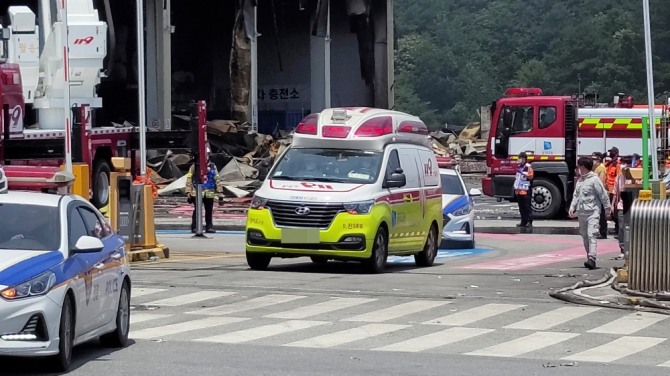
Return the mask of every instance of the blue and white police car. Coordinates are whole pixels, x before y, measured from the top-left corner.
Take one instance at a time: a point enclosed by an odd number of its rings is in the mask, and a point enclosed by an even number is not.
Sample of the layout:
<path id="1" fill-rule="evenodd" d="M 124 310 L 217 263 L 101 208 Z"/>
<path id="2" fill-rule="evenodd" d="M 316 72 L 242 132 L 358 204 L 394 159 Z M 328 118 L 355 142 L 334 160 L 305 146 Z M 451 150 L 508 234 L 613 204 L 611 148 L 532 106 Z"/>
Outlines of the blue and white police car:
<path id="1" fill-rule="evenodd" d="M 467 189 L 463 180 L 459 172 L 455 169 L 441 168 L 440 172 L 442 188 L 443 226 L 442 235 L 443 241 L 457 242 L 460 248 L 475 248 L 474 219 L 474 203 L 472 197 L 481 196 L 481 190 L 473 188 L 467 193 Z"/>
<path id="2" fill-rule="evenodd" d="M 13 191 L 7 192 L 6 180 L 0 192 L 0 356 L 49 357 L 55 371 L 64 372 L 70 367 L 73 346 L 99 337 L 102 344 L 112 347 L 123 347 L 127 343 L 130 323 L 130 295 L 131 283 L 123 239 L 114 233 L 102 215 L 90 204 L 79 196 Z"/>

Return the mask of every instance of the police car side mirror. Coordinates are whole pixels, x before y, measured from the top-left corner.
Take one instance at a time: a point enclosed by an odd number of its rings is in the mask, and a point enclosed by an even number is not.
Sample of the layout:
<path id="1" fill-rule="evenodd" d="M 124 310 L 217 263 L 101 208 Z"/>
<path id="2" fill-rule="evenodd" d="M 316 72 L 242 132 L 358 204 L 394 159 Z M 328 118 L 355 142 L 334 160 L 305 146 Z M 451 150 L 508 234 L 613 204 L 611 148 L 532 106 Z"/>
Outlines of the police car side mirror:
<path id="1" fill-rule="evenodd" d="M 387 180 L 386 185 L 387 188 L 401 188 L 405 186 L 406 184 L 406 178 L 403 172 L 393 172 Z"/>
<path id="2" fill-rule="evenodd" d="M 469 196 L 474 197 L 481 196 L 482 194 L 481 190 L 480 190 L 476 188 L 471 188 L 469 192 Z"/>
<path id="3" fill-rule="evenodd" d="M 72 251 L 72 253 L 95 253 L 99 252 L 104 248 L 104 244 L 99 238 L 90 236 L 81 236 L 76 243 L 75 247 Z"/>

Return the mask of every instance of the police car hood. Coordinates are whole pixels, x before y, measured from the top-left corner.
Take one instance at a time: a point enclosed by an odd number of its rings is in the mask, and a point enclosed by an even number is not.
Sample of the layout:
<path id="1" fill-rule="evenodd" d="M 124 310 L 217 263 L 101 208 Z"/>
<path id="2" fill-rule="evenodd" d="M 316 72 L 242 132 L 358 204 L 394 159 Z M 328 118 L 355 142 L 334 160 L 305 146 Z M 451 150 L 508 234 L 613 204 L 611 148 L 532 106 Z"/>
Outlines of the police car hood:
<path id="1" fill-rule="evenodd" d="M 284 180 L 271 179 L 256 193 L 262 196 L 268 198 L 289 200 L 318 201 L 342 200 L 343 196 L 360 193 L 362 187 L 371 186 L 370 184 L 337 183 L 331 182 L 301 181 L 290 181 Z M 346 196 L 350 200 L 354 197 Z M 361 197 L 361 199 L 366 199 L 366 197 Z"/>
<path id="2" fill-rule="evenodd" d="M 64 261 L 63 254 L 59 251 L 8 250 L 4 249 L 0 249 L 0 290 L 10 286 L 13 286 L 31 279 L 46 271 L 51 269 Z"/>

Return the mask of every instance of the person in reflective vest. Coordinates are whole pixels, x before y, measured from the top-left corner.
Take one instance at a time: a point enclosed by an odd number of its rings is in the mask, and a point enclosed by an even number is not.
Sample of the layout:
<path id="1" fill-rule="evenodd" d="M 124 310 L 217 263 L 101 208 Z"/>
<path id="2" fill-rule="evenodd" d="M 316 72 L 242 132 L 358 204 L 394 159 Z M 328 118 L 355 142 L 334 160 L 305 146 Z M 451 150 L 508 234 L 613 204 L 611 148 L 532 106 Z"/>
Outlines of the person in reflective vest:
<path id="1" fill-rule="evenodd" d="M 205 208 L 205 227 L 207 233 L 214 233 L 216 232 L 213 227 L 213 206 L 217 188 L 217 182 L 219 178 L 217 168 L 215 164 L 208 160 L 207 163 L 207 172 L 203 179 L 202 187 L 203 189 L 203 205 Z M 192 234 L 196 232 L 196 210 L 195 206 L 196 202 L 195 197 L 195 187 L 192 181 L 192 177 L 194 172 L 194 166 L 191 167 L 187 175 L 186 192 L 188 196 L 188 202 L 194 205 L 194 209 L 192 217 L 191 230 Z"/>
<path id="2" fill-rule="evenodd" d="M 516 175 L 514 183 L 514 188 L 518 203 L 521 221 L 516 227 L 532 227 L 532 213 L 531 200 L 532 196 L 531 187 L 534 173 L 531 165 L 527 161 L 527 155 L 523 152 L 519 154 L 519 164 L 517 167 Z"/>

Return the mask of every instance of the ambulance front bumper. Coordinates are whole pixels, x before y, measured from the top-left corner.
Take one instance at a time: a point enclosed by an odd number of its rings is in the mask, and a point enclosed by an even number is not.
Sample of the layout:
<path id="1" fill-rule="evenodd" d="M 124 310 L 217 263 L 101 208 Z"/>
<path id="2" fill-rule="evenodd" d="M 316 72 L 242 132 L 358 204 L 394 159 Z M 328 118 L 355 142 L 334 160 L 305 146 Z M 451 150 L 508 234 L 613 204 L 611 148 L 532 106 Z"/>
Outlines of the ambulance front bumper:
<path id="1" fill-rule="evenodd" d="M 370 225 L 374 220 L 372 215 L 352 215 L 345 213 L 341 213 L 336 216 L 329 227 L 324 229 L 312 228 L 282 228 L 275 226 L 269 210 L 249 210 L 248 214 L 246 234 L 246 252 L 261 253 L 276 257 L 327 256 L 336 259 L 366 259 L 370 257 L 377 226 Z M 288 238 L 288 232 L 299 235 Z"/>

